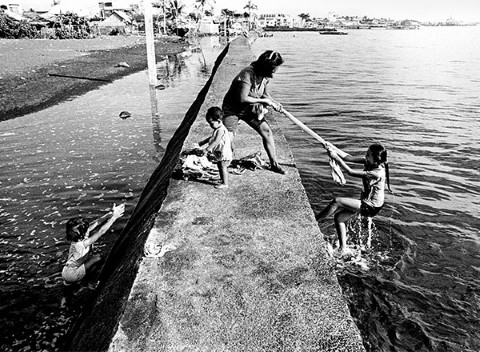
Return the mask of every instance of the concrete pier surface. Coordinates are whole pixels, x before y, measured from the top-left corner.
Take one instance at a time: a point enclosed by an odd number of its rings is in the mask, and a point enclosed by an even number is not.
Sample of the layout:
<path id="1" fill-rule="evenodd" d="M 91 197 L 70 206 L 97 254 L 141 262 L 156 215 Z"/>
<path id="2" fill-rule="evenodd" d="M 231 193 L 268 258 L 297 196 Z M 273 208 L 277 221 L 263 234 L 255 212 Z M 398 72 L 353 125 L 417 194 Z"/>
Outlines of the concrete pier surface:
<path id="1" fill-rule="evenodd" d="M 325 242 L 316 222 L 288 144 L 273 119 L 284 117 L 267 115 L 274 132 L 278 158 L 287 175 L 282 175 L 266 170 L 247 171 L 240 175 L 230 175 L 229 189 L 216 189 L 208 182 L 171 179 L 165 199 L 146 240 L 147 245 L 159 247 L 169 245 L 175 248 L 161 257 L 144 257 L 139 260 L 138 271 L 126 302 L 122 306 L 108 350 L 113 352 L 128 351 L 364 351 L 360 335 L 350 315 L 336 278 L 331 259 L 327 256 Z M 216 72 L 203 104 L 183 146 L 187 150 L 195 143 L 211 135 L 212 131 L 205 121 L 205 111 L 212 106 L 219 106 L 234 76 L 255 58 L 245 38 L 240 38 L 230 44 L 226 55 Z M 267 160 L 260 137 L 250 127 L 241 122 L 235 142 L 237 159 L 261 151 L 263 160 Z M 101 294 L 99 298 L 102 302 L 116 299 L 113 288 L 109 297 Z M 74 350 L 80 350 L 87 342 L 77 340 Z M 102 331 L 96 330 L 100 340 Z M 96 327 L 91 327 L 92 337 Z"/>

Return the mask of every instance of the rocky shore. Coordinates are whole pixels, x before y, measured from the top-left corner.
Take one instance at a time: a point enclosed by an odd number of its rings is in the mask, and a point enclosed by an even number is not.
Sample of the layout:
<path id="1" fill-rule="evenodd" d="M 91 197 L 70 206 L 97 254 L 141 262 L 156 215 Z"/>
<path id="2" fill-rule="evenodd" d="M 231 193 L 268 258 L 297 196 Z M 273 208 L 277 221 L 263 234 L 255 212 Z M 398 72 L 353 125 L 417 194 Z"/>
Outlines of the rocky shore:
<path id="1" fill-rule="evenodd" d="M 124 76 L 146 69 L 147 64 L 145 38 L 140 36 L 99 37 L 93 39 L 63 40 L 12 40 L 4 39 L 0 40 L 0 121 L 6 120 L 37 111 L 56 104 L 73 96 L 78 96 L 109 82 Z M 155 47 L 157 59 L 163 55 L 174 54 L 184 51 L 189 46 L 188 42 L 178 37 L 161 37 L 156 40 Z M 127 63 L 128 67 L 117 65 L 121 62 Z"/>

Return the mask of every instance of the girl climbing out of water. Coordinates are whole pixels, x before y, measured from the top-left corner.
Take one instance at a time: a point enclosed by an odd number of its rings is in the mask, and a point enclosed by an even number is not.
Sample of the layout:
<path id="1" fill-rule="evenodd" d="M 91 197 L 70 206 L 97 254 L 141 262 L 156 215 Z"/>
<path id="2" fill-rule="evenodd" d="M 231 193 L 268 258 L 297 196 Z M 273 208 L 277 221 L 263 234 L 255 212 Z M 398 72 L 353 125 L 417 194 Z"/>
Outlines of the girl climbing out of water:
<path id="1" fill-rule="evenodd" d="M 216 161 L 220 176 L 221 182 L 214 187 L 218 189 L 228 188 L 228 166 L 232 160 L 233 155 L 230 137 L 229 133 L 223 123 L 224 113 L 219 107 L 210 107 L 206 114 L 206 119 L 208 123 L 213 130 L 212 136 L 198 143 L 200 146 L 208 144 L 208 146 L 204 149 L 203 154 L 207 154 L 210 153 Z"/>
<path id="2" fill-rule="evenodd" d="M 238 126 L 239 119 L 241 119 L 256 131 L 262 138 L 264 147 L 270 160 L 270 170 L 277 173 L 284 174 L 284 170 L 280 167 L 277 161 L 275 147 L 272 130 L 264 117 L 266 111 L 266 107 L 270 107 L 277 111 L 281 111 L 282 106 L 271 97 L 267 91 L 267 85 L 277 69 L 284 61 L 281 55 L 276 51 L 268 50 L 259 56 L 257 60 L 253 62 L 247 67 L 241 70 L 233 80 L 227 93 L 224 98 L 222 108 L 225 114 L 224 123 L 229 132 L 233 143 Z"/>
<path id="3" fill-rule="evenodd" d="M 387 151 L 380 143 L 372 144 L 368 149 L 365 157 L 354 157 L 348 154 L 343 154 L 343 159 L 337 152 L 334 146 L 328 143 L 326 147 L 330 157 L 338 162 L 338 163 L 350 176 L 361 178 L 363 183 L 363 189 L 360 199 L 341 197 L 335 198 L 321 213 L 316 216 L 317 222 L 333 214 L 339 242 L 338 254 L 342 256 L 351 253 L 346 244 L 346 222 L 353 216 L 358 213 L 366 217 L 374 217 L 382 208 L 384 204 L 385 194 L 385 185 L 389 186 L 389 178 L 387 158 Z M 345 162 L 359 163 L 364 165 L 364 170 L 353 170 Z"/>
<path id="4" fill-rule="evenodd" d="M 83 279 L 90 268 L 101 259 L 100 255 L 91 256 L 91 250 L 92 244 L 96 242 L 100 237 L 106 233 L 117 219 L 124 215 L 125 204 L 117 206 L 114 204 L 111 211 L 95 221 L 91 224 L 83 217 L 77 217 L 69 219 L 66 225 L 66 239 L 71 241 L 68 257 L 67 261 L 62 271 L 62 276 L 66 286 L 76 283 Z M 95 233 L 91 234 L 99 225 L 100 227 Z M 105 219 L 110 216 L 108 220 Z"/>

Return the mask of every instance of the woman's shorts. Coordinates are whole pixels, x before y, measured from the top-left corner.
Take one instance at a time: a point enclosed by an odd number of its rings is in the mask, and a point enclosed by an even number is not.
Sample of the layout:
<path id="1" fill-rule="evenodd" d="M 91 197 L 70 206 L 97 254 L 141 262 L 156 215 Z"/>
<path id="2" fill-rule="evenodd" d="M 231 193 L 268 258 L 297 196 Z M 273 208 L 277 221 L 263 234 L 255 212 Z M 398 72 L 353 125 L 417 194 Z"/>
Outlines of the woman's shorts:
<path id="1" fill-rule="evenodd" d="M 378 207 L 374 207 L 365 203 L 364 201 L 361 201 L 360 214 L 365 217 L 373 217 L 378 214 L 378 213 L 383 207 L 384 206 Z"/>
<path id="2" fill-rule="evenodd" d="M 62 272 L 62 276 L 65 282 L 70 283 L 74 283 L 79 281 L 84 277 L 86 273 L 85 266 L 83 263 L 81 266 L 77 268 L 66 266 L 63 268 Z"/>
<path id="3" fill-rule="evenodd" d="M 253 104 L 246 110 L 242 112 L 239 116 L 226 113 L 227 116 L 224 117 L 223 123 L 229 132 L 236 134 L 238 127 L 239 120 L 243 120 L 250 126 L 256 130 L 262 123 L 267 121 L 263 117 L 262 111 L 263 105 L 258 103 L 257 104 Z M 260 114 L 262 118 L 259 119 Z"/>
<path id="4" fill-rule="evenodd" d="M 238 128 L 239 119 L 238 116 L 234 115 L 229 115 L 231 116 L 225 116 L 223 120 L 223 123 L 229 132 L 231 132 L 235 134 Z"/>

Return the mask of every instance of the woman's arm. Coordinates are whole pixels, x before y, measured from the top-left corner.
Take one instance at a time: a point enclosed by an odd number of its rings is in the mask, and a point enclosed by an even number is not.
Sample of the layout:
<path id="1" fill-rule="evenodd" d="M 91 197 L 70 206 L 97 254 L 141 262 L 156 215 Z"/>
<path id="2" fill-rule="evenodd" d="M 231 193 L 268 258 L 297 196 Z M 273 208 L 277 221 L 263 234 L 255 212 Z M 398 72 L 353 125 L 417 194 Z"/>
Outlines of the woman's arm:
<path id="1" fill-rule="evenodd" d="M 281 111 L 283 107 L 282 104 L 281 104 L 271 97 L 271 95 L 266 91 L 266 87 L 264 93 L 262 96 L 262 98 L 266 98 L 270 100 L 273 104 L 274 105 L 270 105 L 275 111 L 279 112 Z"/>
<path id="2" fill-rule="evenodd" d="M 111 218 L 103 224 L 97 232 L 89 237 L 82 242 L 84 242 L 84 246 L 87 247 L 96 242 L 101 236 L 107 232 L 109 228 L 113 225 L 114 222 L 124 214 L 125 207 L 124 203 L 118 206 L 114 205 L 112 208 L 112 212 L 108 213 L 110 215 L 111 213 Z M 90 231 L 90 227 L 88 231 L 89 233 Z"/>
<path id="3" fill-rule="evenodd" d="M 264 104 L 270 106 L 274 109 L 277 110 L 279 104 L 278 104 L 270 98 L 269 97 L 265 97 L 264 98 L 265 94 L 260 98 L 251 97 L 249 94 L 250 92 L 251 85 L 247 83 L 242 81 L 240 85 L 239 99 L 240 103 L 253 104 L 259 103 Z"/>

